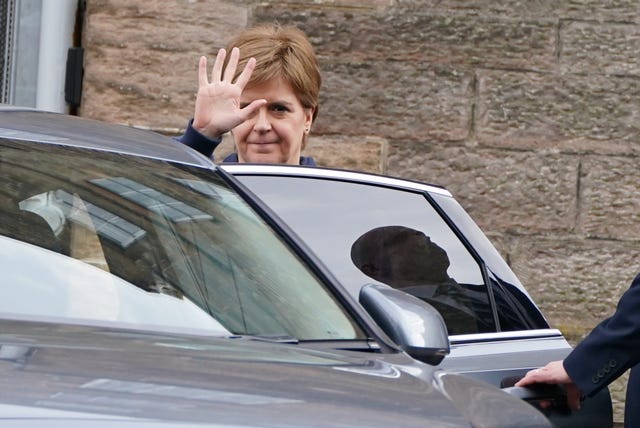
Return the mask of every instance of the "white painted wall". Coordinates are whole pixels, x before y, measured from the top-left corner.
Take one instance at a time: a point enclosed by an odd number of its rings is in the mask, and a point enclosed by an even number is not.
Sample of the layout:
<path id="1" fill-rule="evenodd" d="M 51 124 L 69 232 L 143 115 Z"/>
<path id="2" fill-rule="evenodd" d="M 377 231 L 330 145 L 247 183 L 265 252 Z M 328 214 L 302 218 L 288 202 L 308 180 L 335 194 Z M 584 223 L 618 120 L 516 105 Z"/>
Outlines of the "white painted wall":
<path id="1" fill-rule="evenodd" d="M 68 112 L 68 107 L 64 99 L 64 92 L 67 49 L 72 46 L 77 0 L 42 0 L 42 7 L 40 33 L 36 97 L 36 108 L 56 112 Z"/>

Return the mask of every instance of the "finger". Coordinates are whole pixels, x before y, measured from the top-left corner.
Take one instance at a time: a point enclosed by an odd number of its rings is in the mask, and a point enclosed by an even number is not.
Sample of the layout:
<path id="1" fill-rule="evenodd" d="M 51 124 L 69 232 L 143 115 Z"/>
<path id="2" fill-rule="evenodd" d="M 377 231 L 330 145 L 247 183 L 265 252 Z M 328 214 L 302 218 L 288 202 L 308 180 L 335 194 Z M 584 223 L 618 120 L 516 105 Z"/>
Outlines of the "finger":
<path id="1" fill-rule="evenodd" d="M 255 68 L 256 62 L 255 58 L 251 57 L 247 62 L 242 72 L 239 76 L 236 82 L 239 87 L 243 89 L 249 81 L 252 74 Z"/>
<path id="2" fill-rule="evenodd" d="M 223 47 L 218 51 L 214 65 L 212 70 L 211 79 L 212 83 L 221 81 L 222 72 L 225 56 L 226 58 L 226 51 Z"/>
<path id="3" fill-rule="evenodd" d="M 567 399 L 568 405 L 570 409 L 576 411 L 580 409 L 580 399 L 571 397 L 568 396 Z"/>
<path id="4" fill-rule="evenodd" d="M 526 373 L 524 377 L 513 385 L 519 387 L 524 386 L 539 382 L 536 379 L 539 372 L 539 369 L 534 369 Z"/>
<path id="5" fill-rule="evenodd" d="M 241 109 L 241 113 L 243 120 L 246 120 L 259 110 L 259 109 L 267 103 L 267 100 L 263 99 L 259 99 L 253 101 L 246 106 Z"/>
<path id="6" fill-rule="evenodd" d="M 569 407 L 573 410 L 579 410 L 581 401 L 582 393 L 574 384 L 567 384 L 565 388 L 567 395 L 567 400 Z"/>
<path id="7" fill-rule="evenodd" d="M 231 83 L 235 75 L 238 63 L 239 57 L 239 50 L 237 47 L 233 47 L 231 52 L 230 57 L 224 72 L 224 81 L 230 83 Z"/>
<path id="8" fill-rule="evenodd" d="M 198 77 L 199 86 L 205 86 L 208 84 L 207 77 L 207 60 L 206 56 L 201 56 L 199 60 Z"/>
<path id="9" fill-rule="evenodd" d="M 537 402 L 537 406 L 541 408 L 542 409 L 547 409 L 552 407 L 553 406 L 553 402 L 550 400 L 541 400 Z"/>
<path id="10" fill-rule="evenodd" d="M 522 387 L 528 385 L 532 383 L 527 377 L 523 378 L 514 384 L 514 386 L 518 387 Z"/>

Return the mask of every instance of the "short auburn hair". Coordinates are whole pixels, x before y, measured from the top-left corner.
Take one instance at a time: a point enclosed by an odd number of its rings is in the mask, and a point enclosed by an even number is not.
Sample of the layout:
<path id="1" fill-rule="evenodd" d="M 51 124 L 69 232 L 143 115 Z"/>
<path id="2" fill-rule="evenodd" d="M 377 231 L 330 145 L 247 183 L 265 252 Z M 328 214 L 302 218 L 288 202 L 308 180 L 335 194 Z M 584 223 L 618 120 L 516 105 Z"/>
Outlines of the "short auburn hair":
<path id="1" fill-rule="evenodd" d="M 247 85 L 251 86 L 263 83 L 281 76 L 292 88 L 303 107 L 314 109 L 313 117 L 314 121 L 318 113 L 318 102 L 321 83 L 321 78 L 318 63 L 313 47 L 304 32 L 293 26 L 267 25 L 261 25 L 247 29 L 230 41 L 226 49 L 228 54 L 233 47 L 239 48 L 240 56 L 235 78 L 240 74 L 247 62 L 252 57 L 256 59 L 256 66 Z M 227 55 L 224 66 L 228 63 L 229 55 Z"/>

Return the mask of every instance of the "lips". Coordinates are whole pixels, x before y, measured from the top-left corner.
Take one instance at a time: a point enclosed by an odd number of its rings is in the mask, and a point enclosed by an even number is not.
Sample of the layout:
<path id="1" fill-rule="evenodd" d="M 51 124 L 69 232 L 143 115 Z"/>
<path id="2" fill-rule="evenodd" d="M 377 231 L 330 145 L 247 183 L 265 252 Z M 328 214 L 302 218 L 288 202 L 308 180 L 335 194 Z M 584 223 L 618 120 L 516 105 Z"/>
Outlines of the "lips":
<path id="1" fill-rule="evenodd" d="M 275 141 L 271 141 L 262 140 L 258 141 L 248 141 L 247 144 L 263 145 L 276 144 L 279 142 Z"/>
<path id="2" fill-rule="evenodd" d="M 247 146 L 251 148 L 254 152 L 261 153 L 271 153 L 276 146 L 277 148 L 278 142 L 272 141 L 267 141 L 263 140 L 261 141 L 257 141 L 247 142 Z"/>

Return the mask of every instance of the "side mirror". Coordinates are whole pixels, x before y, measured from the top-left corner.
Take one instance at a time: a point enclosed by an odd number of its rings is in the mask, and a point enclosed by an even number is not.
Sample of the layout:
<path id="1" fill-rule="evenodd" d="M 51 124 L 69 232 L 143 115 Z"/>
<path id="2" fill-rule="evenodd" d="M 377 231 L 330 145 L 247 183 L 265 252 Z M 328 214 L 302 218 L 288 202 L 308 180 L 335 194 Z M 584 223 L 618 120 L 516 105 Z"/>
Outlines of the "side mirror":
<path id="1" fill-rule="evenodd" d="M 385 333 L 403 350 L 413 357 L 430 365 L 438 365 L 451 350 L 445 323 L 439 312 L 427 303 L 411 295 L 385 285 L 377 284 L 366 284 L 359 292 L 359 302 Z"/>

